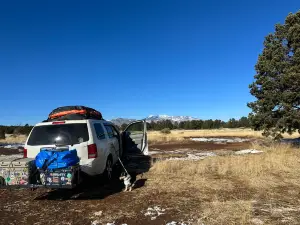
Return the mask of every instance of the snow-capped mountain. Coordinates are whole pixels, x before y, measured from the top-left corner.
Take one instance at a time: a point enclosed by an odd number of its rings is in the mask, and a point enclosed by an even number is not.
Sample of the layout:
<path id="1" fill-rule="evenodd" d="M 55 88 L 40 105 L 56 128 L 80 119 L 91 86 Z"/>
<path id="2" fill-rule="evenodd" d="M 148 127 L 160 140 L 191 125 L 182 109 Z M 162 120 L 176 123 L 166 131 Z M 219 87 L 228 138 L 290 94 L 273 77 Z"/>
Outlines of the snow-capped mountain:
<path id="1" fill-rule="evenodd" d="M 177 116 L 161 115 L 149 115 L 146 119 L 146 120 L 151 122 L 152 121 L 156 122 L 159 121 L 166 120 L 170 120 L 174 122 L 178 122 L 194 120 L 198 120 L 199 119 L 189 116 Z"/>
<path id="2" fill-rule="evenodd" d="M 110 120 L 111 122 L 118 126 L 121 126 L 123 124 L 128 124 L 132 122 L 136 121 L 136 119 L 119 118 L 114 119 Z"/>
<path id="3" fill-rule="evenodd" d="M 144 119 L 148 120 L 146 121 L 149 122 L 156 122 L 166 120 L 170 120 L 173 122 L 178 122 L 194 120 L 198 120 L 199 119 L 189 116 L 178 116 L 160 115 L 150 115 Z M 128 124 L 137 120 L 138 119 L 133 119 L 119 118 L 115 118 L 117 119 L 112 119 L 111 122 L 119 126 L 125 123 L 126 124 Z"/>

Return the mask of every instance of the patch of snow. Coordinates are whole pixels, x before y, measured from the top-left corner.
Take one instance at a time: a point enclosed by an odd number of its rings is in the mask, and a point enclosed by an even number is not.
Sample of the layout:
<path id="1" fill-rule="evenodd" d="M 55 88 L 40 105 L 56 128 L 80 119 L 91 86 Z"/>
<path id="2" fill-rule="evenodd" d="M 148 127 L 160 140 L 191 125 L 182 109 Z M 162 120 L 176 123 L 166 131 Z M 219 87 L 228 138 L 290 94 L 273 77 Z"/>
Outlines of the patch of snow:
<path id="1" fill-rule="evenodd" d="M 0 155 L 0 159 L 5 159 L 3 160 L 7 159 L 22 158 L 23 158 L 23 155 L 21 154 L 14 154 L 10 155 Z"/>
<path id="2" fill-rule="evenodd" d="M 148 151 L 149 156 L 150 155 L 162 153 L 166 153 L 167 152 L 154 151 Z"/>
<path id="3" fill-rule="evenodd" d="M 100 221 L 96 220 L 94 221 L 92 221 L 91 225 L 100 225 Z"/>
<path id="4" fill-rule="evenodd" d="M 20 147 L 24 147 L 24 144 L 20 143 L 15 143 L 13 144 L 1 144 L 0 147 L 12 149 L 18 149 Z"/>
<path id="5" fill-rule="evenodd" d="M 240 143 L 248 141 L 250 141 L 250 139 L 240 138 L 207 138 L 201 137 L 203 138 L 191 138 L 189 139 L 193 141 L 204 142 L 213 142 L 217 144 L 230 143 Z"/>
<path id="6" fill-rule="evenodd" d="M 144 214 L 146 216 L 150 216 L 152 221 L 153 220 L 154 220 L 159 216 L 165 213 L 165 209 L 161 208 L 158 206 L 154 206 L 153 208 L 149 207 L 148 208 Z"/>
<path id="7" fill-rule="evenodd" d="M 173 221 L 166 224 L 167 225 L 186 225 L 188 224 L 181 222 L 177 222 Z"/>
<path id="8" fill-rule="evenodd" d="M 103 211 L 102 213 L 102 211 L 97 211 L 99 212 L 95 212 L 94 215 L 97 216 L 102 216 Z"/>
<path id="9" fill-rule="evenodd" d="M 282 208 L 278 208 L 272 209 L 273 212 L 277 212 L 281 213 L 288 212 L 296 212 L 300 210 L 299 208 L 295 208 L 281 207 Z"/>
<path id="10" fill-rule="evenodd" d="M 259 150 L 253 149 L 247 149 L 243 150 L 237 151 L 235 153 L 236 155 L 251 154 L 257 154 L 262 153 L 264 152 Z"/>
<path id="11" fill-rule="evenodd" d="M 216 156 L 216 154 L 212 152 L 209 152 L 205 153 L 194 153 L 196 154 L 189 153 L 188 152 L 187 157 L 172 157 L 165 160 L 174 161 L 178 161 L 176 160 L 183 161 L 190 160 L 195 161 L 204 159 L 204 158 Z"/>
<path id="12" fill-rule="evenodd" d="M 202 152 L 200 153 L 195 153 L 195 155 L 200 156 L 205 156 L 210 157 L 217 156 L 217 154 L 213 152 Z"/>
<path id="13" fill-rule="evenodd" d="M 262 225 L 265 223 L 263 221 L 257 218 L 253 218 L 251 221 L 253 224 L 258 225 Z"/>
<path id="14" fill-rule="evenodd" d="M 115 225 L 115 222 L 111 223 L 107 223 L 106 225 Z M 124 225 L 128 225 L 126 224 L 121 224 Z M 99 222 L 99 224 L 100 224 L 100 223 Z M 98 224 L 97 223 L 97 225 L 98 225 Z"/>

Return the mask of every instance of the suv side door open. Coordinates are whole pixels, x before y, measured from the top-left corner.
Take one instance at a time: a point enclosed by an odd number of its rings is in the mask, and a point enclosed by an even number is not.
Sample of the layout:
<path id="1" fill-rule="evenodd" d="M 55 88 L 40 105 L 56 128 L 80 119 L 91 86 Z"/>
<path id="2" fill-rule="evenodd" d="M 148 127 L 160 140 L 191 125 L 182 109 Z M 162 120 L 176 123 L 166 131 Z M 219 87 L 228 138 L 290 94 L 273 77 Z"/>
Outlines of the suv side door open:
<path id="1" fill-rule="evenodd" d="M 128 125 L 126 129 L 124 130 L 122 134 L 123 138 L 124 153 L 131 155 L 135 154 L 144 155 L 148 155 L 148 150 L 147 129 L 147 125 L 146 120 L 139 120 Z"/>

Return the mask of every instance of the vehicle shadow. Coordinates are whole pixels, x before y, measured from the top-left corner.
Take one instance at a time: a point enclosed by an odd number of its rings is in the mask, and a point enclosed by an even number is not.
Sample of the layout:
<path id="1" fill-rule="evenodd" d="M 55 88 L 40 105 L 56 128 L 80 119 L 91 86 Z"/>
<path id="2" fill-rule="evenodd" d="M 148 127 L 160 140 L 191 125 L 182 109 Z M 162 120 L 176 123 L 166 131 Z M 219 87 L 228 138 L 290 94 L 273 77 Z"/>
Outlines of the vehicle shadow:
<path id="1" fill-rule="evenodd" d="M 108 183 L 98 181 L 94 179 L 84 183 L 73 189 L 58 189 L 50 191 L 36 197 L 34 200 L 57 200 L 61 201 L 66 200 L 92 200 L 99 199 L 97 200 L 103 199 L 109 196 L 122 192 L 124 188 L 124 184 L 118 179 L 116 178 Z M 144 186 L 147 180 L 142 178 L 137 180 L 135 184 L 134 189 L 140 188 Z"/>

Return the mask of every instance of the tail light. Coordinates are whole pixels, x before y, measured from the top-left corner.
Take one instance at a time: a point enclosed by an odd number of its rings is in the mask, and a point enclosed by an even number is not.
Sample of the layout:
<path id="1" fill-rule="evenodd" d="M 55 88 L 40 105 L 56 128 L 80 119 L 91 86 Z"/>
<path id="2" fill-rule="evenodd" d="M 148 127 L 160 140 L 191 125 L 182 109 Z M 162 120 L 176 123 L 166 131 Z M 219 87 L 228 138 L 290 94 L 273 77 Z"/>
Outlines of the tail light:
<path id="1" fill-rule="evenodd" d="M 27 158 L 27 150 L 28 149 L 24 148 L 23 153 L 23 158 Z"/>
<path id="2" fill-rule="evenodd" d="M 88 157 L 89 159 L 94 158 L 98 157 L 97 156 L 97 148 L 96 144 L 90 144 L 92 145 L 88 145 Z"/>

